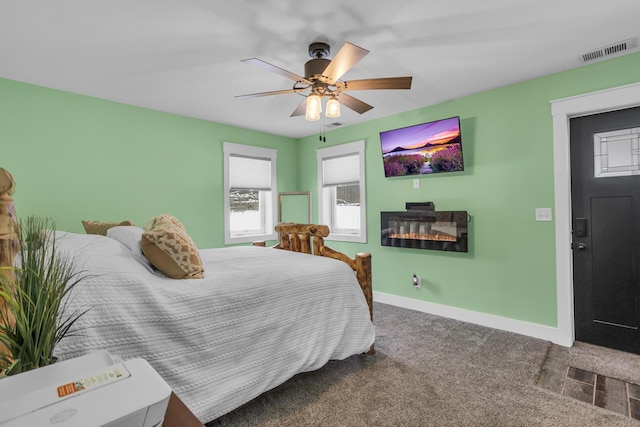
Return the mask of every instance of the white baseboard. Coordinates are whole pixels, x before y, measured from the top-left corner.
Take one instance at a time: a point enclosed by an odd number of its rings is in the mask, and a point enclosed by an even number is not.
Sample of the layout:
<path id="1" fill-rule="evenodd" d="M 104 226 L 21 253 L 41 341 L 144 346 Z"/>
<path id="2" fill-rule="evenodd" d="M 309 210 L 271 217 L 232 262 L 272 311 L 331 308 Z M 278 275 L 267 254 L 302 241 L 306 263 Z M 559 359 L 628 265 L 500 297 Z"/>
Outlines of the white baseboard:
<path id="1" fill-rule="evenodd" d="M 422 312 L 466 322 L 528 336 L 553 342 L 557 344 L 563 345 L 558 338 L 558 332 L 557 328 L 537 324 L 508 318 L 463 309 L 395 295 L 373 291 L 373 297 L 374 301 Z"/>

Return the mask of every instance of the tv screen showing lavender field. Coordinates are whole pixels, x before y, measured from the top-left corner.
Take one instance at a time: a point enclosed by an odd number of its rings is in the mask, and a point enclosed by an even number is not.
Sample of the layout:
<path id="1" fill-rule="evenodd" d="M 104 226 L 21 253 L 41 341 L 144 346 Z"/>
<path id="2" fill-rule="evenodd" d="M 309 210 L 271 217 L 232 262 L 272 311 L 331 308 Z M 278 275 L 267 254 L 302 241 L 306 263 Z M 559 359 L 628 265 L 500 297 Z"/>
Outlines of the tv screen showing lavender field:
<path id="1" fill-rule="evenodd" d="M 387 177 L 391 177 L 461 171 L 464 170 L 459 118 L 459 116 L 393 130 L 381 132 L 380 137 L 385 175 Z"/>

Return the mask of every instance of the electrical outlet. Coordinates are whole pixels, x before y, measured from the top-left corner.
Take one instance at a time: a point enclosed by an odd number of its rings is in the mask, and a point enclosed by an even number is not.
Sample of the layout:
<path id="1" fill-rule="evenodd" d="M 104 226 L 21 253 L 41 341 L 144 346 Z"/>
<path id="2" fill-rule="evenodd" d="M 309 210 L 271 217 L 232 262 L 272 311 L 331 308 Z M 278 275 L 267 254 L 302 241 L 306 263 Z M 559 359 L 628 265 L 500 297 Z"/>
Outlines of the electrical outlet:
<path id="1" fill-rule="evenodd" d="M 421 288 L 421 278 L 415 274 L 413 274 L 412 279 L 412 283 L 415 288 Z"/>

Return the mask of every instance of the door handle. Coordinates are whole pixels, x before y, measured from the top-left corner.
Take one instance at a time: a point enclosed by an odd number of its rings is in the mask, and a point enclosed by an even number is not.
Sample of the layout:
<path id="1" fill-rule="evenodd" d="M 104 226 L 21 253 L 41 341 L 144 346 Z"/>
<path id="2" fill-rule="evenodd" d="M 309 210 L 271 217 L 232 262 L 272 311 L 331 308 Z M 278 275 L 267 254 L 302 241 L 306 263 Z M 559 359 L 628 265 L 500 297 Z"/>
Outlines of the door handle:
<path id="1" fill-rule="evenodd" d="M 587 248 L 586 244 L 582 243 L 578 243 L 577 247 L 578 247 L 579 250 L 583 251 Z"/>

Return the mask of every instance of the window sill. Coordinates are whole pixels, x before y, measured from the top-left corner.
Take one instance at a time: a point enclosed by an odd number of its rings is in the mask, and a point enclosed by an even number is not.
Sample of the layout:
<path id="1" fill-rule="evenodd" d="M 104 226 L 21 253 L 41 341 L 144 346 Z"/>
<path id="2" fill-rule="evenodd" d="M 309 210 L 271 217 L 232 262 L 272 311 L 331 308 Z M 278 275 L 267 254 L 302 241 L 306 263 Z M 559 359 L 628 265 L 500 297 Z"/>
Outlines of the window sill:
<path id="1" fill-rule="evenodd" d="M 332 232 L 325 240 L 332 241 L 354 242 L 357 243 L 367 243 L 366 235 L 344 234 L 340 234 Z"/>
<path id="2" fill-rule="evenodd" d="M 225 245 L 243 243 L 251 243 L 255 241 L 277 240 L 277 236 L 276 232 L 271 234 L 262 234 L 250 235 L 231 237 L 225 236 Z"/>

